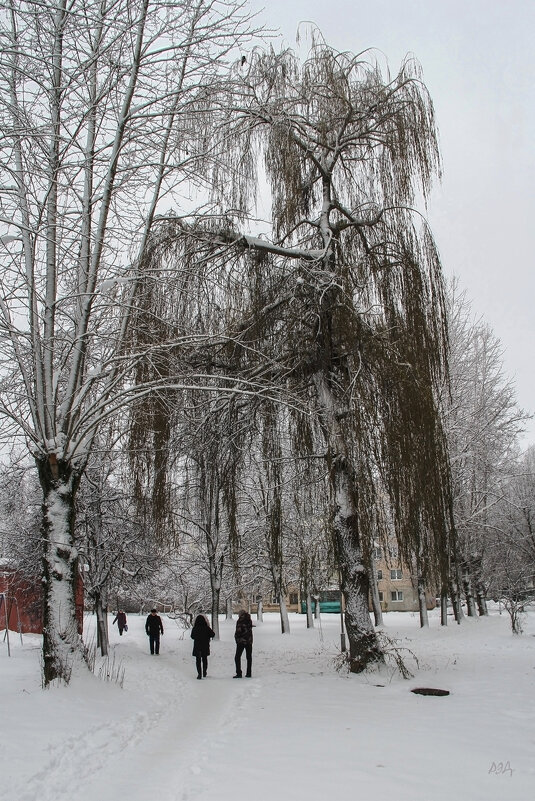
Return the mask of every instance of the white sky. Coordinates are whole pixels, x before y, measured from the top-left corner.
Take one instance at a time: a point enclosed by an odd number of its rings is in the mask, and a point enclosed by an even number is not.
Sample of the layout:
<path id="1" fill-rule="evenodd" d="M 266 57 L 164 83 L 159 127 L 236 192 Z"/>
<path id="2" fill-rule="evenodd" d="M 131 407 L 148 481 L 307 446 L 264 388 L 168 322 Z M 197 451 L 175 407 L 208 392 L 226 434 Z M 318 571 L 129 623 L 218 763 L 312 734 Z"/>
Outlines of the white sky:
<path id="1" fill-rule="evenodd" d="M 446 275 L 456 275 L 472 302 L 474 313 L 485 318 L 504 348 L 504 374 L 515 381 L 519 405 L 527 412 L 535 413 L 535 379 L 531 355 L 535 338 L 535 278 L 529 238 L 535 218 L 535 150 L 535 2 L 531 0 L 509 0 L 499 3 L 494 0 L 369 0 L 251 0 L 252 8 L 265 8 L 262 18 L 272 27 L 280 27 L 287 45 L 294 47 L 298 23 L 307 19 L 317 24 L 328 43 L 337 49 L 359 51 L 374 46 L 385 53 L 391 72 L 396 72 L 406 53 L 413 53 L 422 65 L 425 81 L 434 103 L 439 128 L 444 172 L 442 184 L 434 191 L 428 215 L 440 250 Z M 523 445 L 535 443 L 535 421 L 530 421 Z"/>

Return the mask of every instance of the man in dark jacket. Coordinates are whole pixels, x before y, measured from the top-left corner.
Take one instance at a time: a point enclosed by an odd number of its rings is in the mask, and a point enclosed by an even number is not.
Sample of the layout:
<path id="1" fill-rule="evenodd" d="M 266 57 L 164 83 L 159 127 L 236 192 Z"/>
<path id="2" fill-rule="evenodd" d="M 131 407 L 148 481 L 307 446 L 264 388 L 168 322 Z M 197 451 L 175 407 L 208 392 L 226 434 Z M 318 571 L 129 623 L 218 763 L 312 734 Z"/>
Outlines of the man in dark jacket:
<path id="1" fill-rule="evenodd" d="M 244 649 L 246 656 L 246 677 L 251 677 L 253 633 L 252 630 L 253 624 L 250 614 L 245 610 L 241 610 L 239 614 L 235 632 L 236 651 L 235 656 L 235 660 L 236 674 L 234 678 L 242 678 L 241 659 Z"/>
<path id="2" fill-rule="evenodd" d="M 145 626 L 147 636 L 149 636 L 150 650 L 151 655 L 159 655 L 160 641 L 160 635 L 163 635 L 164 631 L 162 621 L 155 608 L 153 608 L 147 618 Z"/>

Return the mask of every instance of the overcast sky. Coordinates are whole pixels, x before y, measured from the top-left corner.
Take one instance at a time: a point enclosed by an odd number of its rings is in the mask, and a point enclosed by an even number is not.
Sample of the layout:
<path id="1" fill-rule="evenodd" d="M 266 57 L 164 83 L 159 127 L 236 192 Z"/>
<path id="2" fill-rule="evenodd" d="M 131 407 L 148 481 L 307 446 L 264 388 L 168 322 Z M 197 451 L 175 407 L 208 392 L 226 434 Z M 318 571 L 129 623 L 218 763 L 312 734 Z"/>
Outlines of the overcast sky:
<path id="1" fill-rule="evenodd" d="M 328 43 L 339 50 L 359 51 L 373 46 L 384 53 L 392 72 L 396 72 L 405 55 L 412 52 L 423 68 L 424 79 L 434 103 L 439 128 L 444 173 L 442 183 L 434 190 L 428 215 L 440 250 L 446 275 L 456 275 L 471 300 L 474 312 L 485 319 L 501 342 L 504 350 L 504 373 L 515 381 L 519 406 L 531 413 L 535 412 L 535 376 L 533 366 L 533 350 L 535 342 L 535 281 L 532 239 L 535 226 L 535 55 L 535 0 L 399 0 L 252 0 L 252 8 L 264 8 L 263 19 L 272 27 L 280 27 L 287 45 L 294 47 L 298 22 L 308 20 L 317 24 Z M 535 443 L 535 421 L 530 421 L 523 445 Z"/>

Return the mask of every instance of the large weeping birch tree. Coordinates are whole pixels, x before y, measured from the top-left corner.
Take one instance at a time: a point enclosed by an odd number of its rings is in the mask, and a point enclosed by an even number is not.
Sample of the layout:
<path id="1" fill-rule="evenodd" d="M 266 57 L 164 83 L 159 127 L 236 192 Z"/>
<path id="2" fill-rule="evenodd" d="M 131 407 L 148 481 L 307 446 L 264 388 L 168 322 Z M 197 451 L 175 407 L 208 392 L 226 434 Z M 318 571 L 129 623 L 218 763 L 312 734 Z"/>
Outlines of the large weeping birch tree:
<path id="1" fill-rule="evenodd" d="M 43 494 L 42 526 L 44 607 L 43 663 L 45 684 L 57 678 L 67 680 L 81 652 L 74 611 L 73 587 L 77 558 L 74 536 L 74 498 L 102 421 L 118 413 L 132 398 L 146 395 L 165 382 L 180 385 L 184 375 L 177 364 L 149 386 L 134 385 L 131 379 L 133 365 L 150 357 L 150 342 L 142 353 L 124 347 L 130 336 L 132 303 L 138 292 L 147 240 L 157 209 L 179 205 L 182 186 L 200 183 L 214 157 L 215 145 L 212 129 L 213 100 L 239 47 L 252 36 L 251 24 L 240 2 L 194 0 L 63 0 L 36 2 L 4 0 L 0 4 L 0 259 L 0 409 L 5 437 L 22 439 L 36 463 Z M 166 330 L 176 348 L 176 331 Z"/>
<path id="2" fill-rule="evenodd" d="M 356 673 L 383 656 L 368 610 L 367 550 L 393 526 L 403 560 L 419 555 L 422 573 L 429 582 L 446 572 L 451 523 L 449 468 L 438 397 L 447 373 L 447 332 L 441 268 L 431 233 L 413 206 L 425 199 L 440 165 L 432 104 L 416 64 L 408 59 L 394 78 L 383 73 L 371 54 L 340 53 L 317 40 L 303 64 L 292 52 L 255 54 L 242 80 L 240 108 L 229 97 L 229 129 L 236 147 L 228 151 L 229 164 L 237 172 L 247 170 L 256 181 L 254 165 L 263 163 L 271 193 L 271 227 L 257 232 L 239 214 L 229 213 L 209 226 L 199 219 L 189 225 L 171 219 L 160 235 L 162 264 L 200 263 L 192 240 L 202 241 L 204 260 L 210 242 L 213 260 L 224 264 L 239 297 L 226 297 L 228 335 L 233 337 L 235 365 L 248 359 L 251 347 L 262 351 L 273 378 L 299 398 L 301 413 L 299 452 L 321 436 L 325 468 L 331 488 L 331 526 L 345 600 L 351 669 Z"/>

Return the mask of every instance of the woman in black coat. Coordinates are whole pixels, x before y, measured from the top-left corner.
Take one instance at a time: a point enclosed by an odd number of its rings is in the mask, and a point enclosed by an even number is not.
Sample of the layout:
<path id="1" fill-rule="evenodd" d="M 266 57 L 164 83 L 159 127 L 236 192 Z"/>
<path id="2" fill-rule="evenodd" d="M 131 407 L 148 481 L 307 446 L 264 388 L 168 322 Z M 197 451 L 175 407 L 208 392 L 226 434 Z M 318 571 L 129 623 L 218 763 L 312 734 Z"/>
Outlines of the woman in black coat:
<path id="1" fill-rule="evenodd" d="M 206 619 L 203 615 L 198 615 L 191 632 L 191 637 L 194 641 L 193 654 L 196 658 L 197 676 L 197 680 L 207 676 L 207 671 L 208 657 L 210 654 L 210 640 L 215 637 L 215 633 L 210 627 Z M 202 675 L 201 672 L 201 662 L 202 664 Z"/>

